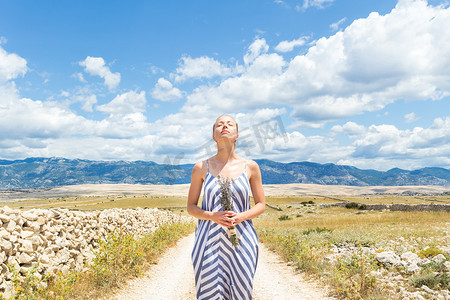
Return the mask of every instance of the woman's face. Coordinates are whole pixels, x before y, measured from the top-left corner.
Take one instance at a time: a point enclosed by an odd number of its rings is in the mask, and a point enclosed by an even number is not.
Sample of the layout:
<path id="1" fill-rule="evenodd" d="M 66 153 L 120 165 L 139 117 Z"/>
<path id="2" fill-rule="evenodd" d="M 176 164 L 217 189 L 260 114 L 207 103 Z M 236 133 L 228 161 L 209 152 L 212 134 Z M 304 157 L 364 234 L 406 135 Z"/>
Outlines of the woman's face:
<path id="1" fill-rule="evenodd" d="M 213 138 L 216 142 L 219 139 L 230 139 L 234 141 L 232 142 L 236 141 L 238 136 L 237 125 L 235 121 L 232 117 L 226 115 L 218 118 L 215 123 L 213 134 Z"/>

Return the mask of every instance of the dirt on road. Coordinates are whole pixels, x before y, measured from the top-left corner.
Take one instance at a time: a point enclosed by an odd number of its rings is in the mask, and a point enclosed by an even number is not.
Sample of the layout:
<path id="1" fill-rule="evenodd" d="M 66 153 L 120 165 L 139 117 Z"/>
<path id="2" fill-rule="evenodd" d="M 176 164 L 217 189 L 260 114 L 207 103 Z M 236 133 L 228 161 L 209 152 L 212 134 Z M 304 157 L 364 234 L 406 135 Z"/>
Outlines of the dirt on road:
<path id="1" fill-rule="evenodd" d="M 129 281 L 114 297 L 114 299 L 127 300 L 131 299 L 172 300 L 184 300 L 195 299 L 194 274 L 191 259 L 191 253 L 194 242 L 194 233 L 179 240 L 175 246 L 164 253 L 157 264 L 152 266 L 143 277 Z M 327 297 L 327 291 L 324 287 L 320 287 L 317 283 L 308 279 L 286 263 L 281 260 L 279 256 L 267 249 L 264 244 L 260 243 L 260 253 L 254 281 L 253 299 L 259 300 L 274 299 L 280 300 L 287 299 L 291 300 L 294 299 L 334 299 L 331 297 Z"/>

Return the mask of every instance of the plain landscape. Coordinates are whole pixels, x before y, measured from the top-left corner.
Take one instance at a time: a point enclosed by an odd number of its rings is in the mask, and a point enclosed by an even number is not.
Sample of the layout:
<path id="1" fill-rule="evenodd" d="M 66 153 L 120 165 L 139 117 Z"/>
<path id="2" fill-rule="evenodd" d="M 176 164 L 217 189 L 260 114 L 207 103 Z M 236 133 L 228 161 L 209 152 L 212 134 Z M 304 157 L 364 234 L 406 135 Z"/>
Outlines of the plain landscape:
<path id="1" fill-rule="evenodd" d="M 299 273 L 290 275 L 294 278 L 304 276 L 319 289 L 310 292 L 330 297 L 348 299 L 448 299 L 450 258 L 450 223 L 449 219 L 450 197 L 450 188 L 441 186 L 357 186 L 302 184 L 274 184 L 264 186 L 267 204 L 266 212 L 254 221 L 261 242 L 264 248 L 273 250 L 287 266 Z M 185 211 L 186 197 L 189 186 L 185 184 L 172 185 L 84 184 L 41 189 L 6 190 L 1 192 L 3 227 L 10 240 L 18 236 L 17 258 L 24 252 L 24 243 L 31 251 L 39 249 L 45 252 L 44 263 L 48 261 L 48 255 L 61 259 L 61 249 L 46 253 L 44 245 L 52 245 L 52 236 L 47 234 L 46 244 L 24 242 L 34 237 L 31 233 L 24 236 L 24 232 L 41 230 L 41 239 L 46 226 L 50 226 L 50 218 L 39 227 L 35 223 L 40 215 L 55 213 L 71 220 L 89 218 L 90 214 L 118 217 L 108 220 L 117 226 L 136 231 L 131 227 L 124 226 L 130 216 L 139 223 L 150 218 L 147 211 L 160 211 L 173 216 L 169 218 L 174 223 L 187 224 L 173 240 L 166 244 L 171 245 L 179 238 L 193 231 L 194 222 Z M 3 284 L 9 279 L 15 279 L 15 288 L 19 296 L 34 294 L 44 299 L 50 295 L 38 290 L 49 286 L 53 296 L 63 292 L 50 283 L 50 277 L 41 276 L 33 289 L 27 274 L 33 270 L 32 255 L 29 261 L 16 262 L 16 273 L 4 271 Z M 58 266 L 65 269 L 54 282 L 67 281 L 71 278 L 72 285 L 63 289 L 69 298 L 83 297 L 75 292 L 78 283 L 67 269 L 67 261 L 51 265 L 55 274 Z M 101 278 L 111 283 L 106 290 L 103 284 L 95 297 L 123 294 L 127 280 Z M 101 235 L 91 241 L 94 250 L 91 256 L 100 255 L 107 247 L 101 247 L 101 243 L 107 243 L 114 226 L 108 223 L 109 228 L 104 228 Z M 156 280 L 143 261 L 126 269 L 139 270 L 125 278 L 145 275 L 146 280 Z M 96 271 L 88 276 L 107 276 L 103 273 L 112 267 L 97 267 Z M 6 221 L 16 218 L 15 229 Z M 75 255 L 77 249 L 68 247 L 67 252 Z M 373 210 L 371 205 L 385 205 Z M 140 240 L 145 234 L 141 233 L 135 239 Z M 161 218 L 156 224 L 166 224 Z M 42 267 L 42 258 L 36 257 Z M 185 292 L 194 297 L 192 290 Z M 68 223 L 64 223 L 69 227 L 78 228 Z M 4 261 L 6 267 L 8 260 L 7 254 Z M 255 299 L 265 299 L 256 294 Z M 49 282 L 42 284 L 45 277 Z"/>

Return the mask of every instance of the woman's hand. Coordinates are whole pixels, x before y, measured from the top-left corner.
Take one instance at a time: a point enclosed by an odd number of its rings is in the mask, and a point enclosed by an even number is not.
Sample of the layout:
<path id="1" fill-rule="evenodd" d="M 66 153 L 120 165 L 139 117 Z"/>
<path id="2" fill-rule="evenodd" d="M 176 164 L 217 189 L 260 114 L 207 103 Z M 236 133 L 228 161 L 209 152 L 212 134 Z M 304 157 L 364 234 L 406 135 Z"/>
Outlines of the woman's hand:
<path id="1" fill-rule="evenodd" d="M 231 218 L 232 220 L 233 227 L 234 226 L 246 220 L 246 219 L 243 213 L 235 213 L 235 215 Z"/>
<path id="2" fill-rule="evenodd" d="M 237 214 L 235 212 L 231 211 L 218 211 L 212 213 L 210 220 L 218 224 L 229 228 L 230 227 L 236 224 L 233 223 L 234 220 L 233 217 L 235 217 Z"/>

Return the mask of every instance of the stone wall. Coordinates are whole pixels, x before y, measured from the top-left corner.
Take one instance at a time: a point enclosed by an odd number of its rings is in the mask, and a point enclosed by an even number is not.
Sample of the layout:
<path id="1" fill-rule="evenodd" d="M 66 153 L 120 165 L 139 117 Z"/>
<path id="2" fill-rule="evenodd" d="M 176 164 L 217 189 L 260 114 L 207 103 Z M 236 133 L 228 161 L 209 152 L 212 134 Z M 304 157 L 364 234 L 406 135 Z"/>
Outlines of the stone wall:
<path id="1" fill-rule="evenodd" d="M 168 211 L 164 211 L 156 209 L 110 209 L 99 211 L 72 211 L 65 209 L 35 209 L 23 211 L 6 207 L 0 208 L 0 293 L 10 294 L 12 274 L 9 270 L 8 265 L 12 266 L 23 275 L 32 267 L 34 263 L 39 262 L 39 273 L 44 274 L 52 273 L 56 274 L 60 272 L 66 273 L 70 270 L 82 271 L 86 267 L 85 263 L 91 263 L 93 256 L 93 252 L 99 246 L 98 239 L 106 239 L 110 232 L 120 229 L 127 233 L 131 233 L 138 237 L 155 230 L 164 222 L 176 222 L 186 219 Z"/>
<path id="2" fill-rule="evenodd" d="M 379 210 L 402 211 L 445 211 L 450 212 L 450 205 L 444 204 L 418 204 L 414 205 L 408 204 L 370 204 L 356 203 L 364 206 L 364 210 Z M 331 204 L 321 204 L 319 208 L 334 207 L 345 207 L 347 203 L 335 203 Z"/>

